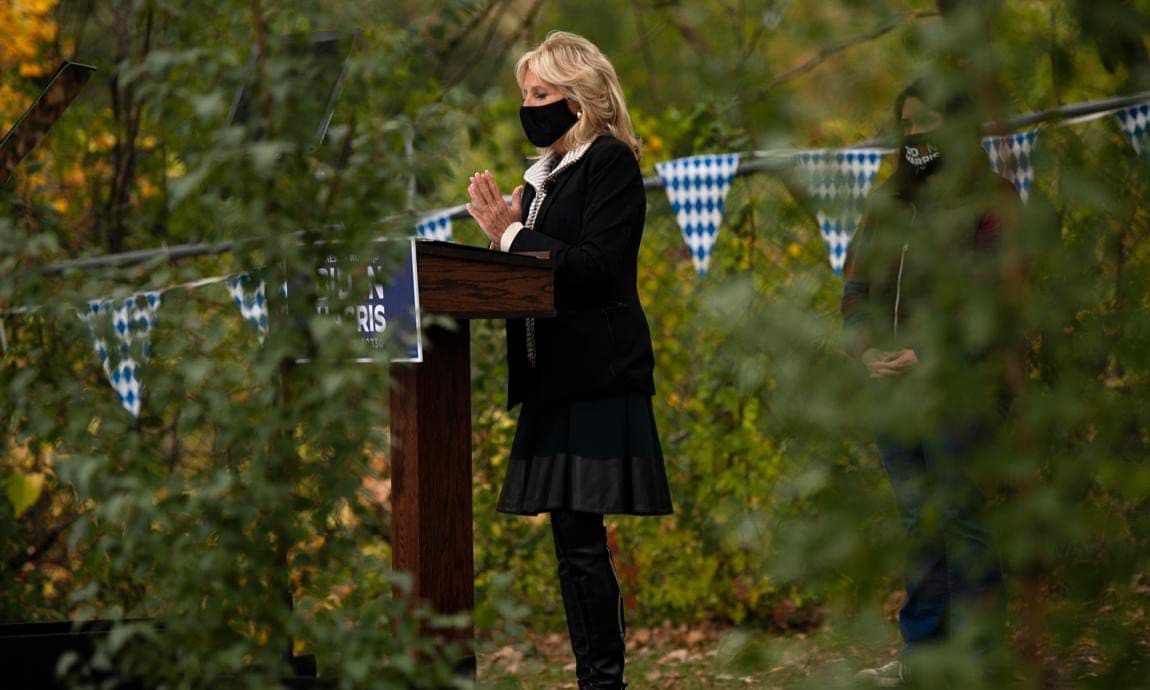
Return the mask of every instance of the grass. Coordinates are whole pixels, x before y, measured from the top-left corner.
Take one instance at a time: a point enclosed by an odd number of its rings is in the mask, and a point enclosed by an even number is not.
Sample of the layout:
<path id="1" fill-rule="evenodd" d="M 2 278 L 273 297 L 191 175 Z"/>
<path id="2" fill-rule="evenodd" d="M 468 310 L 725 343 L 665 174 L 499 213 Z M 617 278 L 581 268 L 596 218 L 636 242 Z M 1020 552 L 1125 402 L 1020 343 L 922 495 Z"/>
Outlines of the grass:
<path id="1" fill-rule="evenodd" d="M 860 618 L 837 630 L 829 624 L 804 632 L 778 633 L 718 626 L 641 628 L 628 631 L 627 681 L 631 690 L 700 690 L 740 688 L 818 690 L 875 688 L 854 676 L 861 668 L 880 665 L 896 658 L 901 645 L 896 628 L 890 620 Z M 1099 676 L 1114 670 L 1095 643 L 1084 642 L 1072 650 L 1059 653 L 1047 650 L 1039 666 L 1023 667 L 1017 658 L 995 668 L 940 648 L 922 659 L 930 665 L 907 688 L 961 690 L 965 688 L 1068 690 L 1086 687 L 1150 688 L 1150 682 L 1123 682 L 1116 686 Z M 574 663 L 565 631 L 517 636 L 493 634 L 480 646 L 478 684 L 483 690 L 552 689 L 576 690 Z M 1150 653 L 1150 636 L 1145 628 L 1136 646 Z M 1138 668 L 1125 668 L 1122 678 L 1147 678 Z M 1018 629 L 1004 652 L 1019 651 Z"/>
<path id="2" fill-rule="evenodd" d="M 716 626 L 671 627 L 631 629 L 628 633 L 627 679 L 630 689 L 687 690 L 721 688 L 774 688 L 851 686 L 854 673 L 860 668 L 894 659 L 898 649 L 897 631 L 883 625 L 886 634 L 881 633 L 865 644 L 850 644 L 828 627 L 806 632 L 783 634 Z M 490 640 L 487 653 L 480 654 L 479 687 L 491 690 L 535 689 L 539 688 L 576 689 L 573 656 L 565 633 L 532 634 L 520 641 Z"/>

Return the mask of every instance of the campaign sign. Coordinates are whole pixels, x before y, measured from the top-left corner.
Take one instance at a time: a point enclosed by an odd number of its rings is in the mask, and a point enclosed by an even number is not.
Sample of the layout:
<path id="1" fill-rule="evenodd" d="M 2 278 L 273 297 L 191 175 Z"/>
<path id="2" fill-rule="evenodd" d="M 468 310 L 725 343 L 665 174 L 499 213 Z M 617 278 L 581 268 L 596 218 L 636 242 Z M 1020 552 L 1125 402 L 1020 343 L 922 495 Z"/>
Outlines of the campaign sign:
<path id="1" fill-rule="evenodd" d="M 418 282 L 414 239 L 408 239 L 401 263 L 391 266 L 376 256 L 365 260 L 352 256 L 330 255 L 318 269 L 316 311 L 317 315 L 331 315 L 340 323 L 354 323 L 358 334 L 372 350 L 381 350 L 399 344 L 403 349 L 402 355 L 392 358 L 392 362 L 422 362 Z M 352 298 L 355 290 L 366 291 L 361 302 Z M 334 313 L 334 303 L 343 304 L 343 313 Z M 377 360 L 365 358 L 355 361 L 368 362 Z"/>

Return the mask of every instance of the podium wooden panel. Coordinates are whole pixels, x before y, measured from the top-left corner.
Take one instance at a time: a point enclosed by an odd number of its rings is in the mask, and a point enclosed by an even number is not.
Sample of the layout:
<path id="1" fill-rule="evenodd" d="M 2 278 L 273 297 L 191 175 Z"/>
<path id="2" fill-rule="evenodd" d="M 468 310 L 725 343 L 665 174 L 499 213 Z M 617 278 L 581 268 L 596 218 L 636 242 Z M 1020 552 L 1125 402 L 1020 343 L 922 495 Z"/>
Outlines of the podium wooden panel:
<path id="1" fill-rule="evenodd" d="M 472 515 L 472 483 L 469 320 L 483 318 L 549 317 L 555 315 L 555 278 L 552 263 L 546 254 L 519 255 L 439 242 L 417 242 L 416 255 L 422 313 L 456 318 L 456 328 L 432 327 L 425 334 L 423 363 L 392 365 L 392 387 L 390 392 L 393 538 L 393 567 L 412 576 L 413 595 L 442 613 L 471 612 L 474 608 L 474 569 Z M 469 645 L 472 635 L 467 633 L 464 643 Z"/>

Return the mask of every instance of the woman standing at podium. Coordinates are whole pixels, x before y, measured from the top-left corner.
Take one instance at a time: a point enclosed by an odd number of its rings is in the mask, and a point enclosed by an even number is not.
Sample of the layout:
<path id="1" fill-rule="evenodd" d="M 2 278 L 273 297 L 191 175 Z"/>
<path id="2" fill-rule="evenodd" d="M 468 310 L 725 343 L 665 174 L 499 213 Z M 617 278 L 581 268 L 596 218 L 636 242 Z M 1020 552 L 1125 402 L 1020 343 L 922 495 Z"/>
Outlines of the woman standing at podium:
<path id="1" fill-rule="evenodd" d="M 522 516 L 550 512 L 561 590 L 580 688 L 623 688 L 624 642 L 623 602 L 607 543 L 604 514 L 667 515 L 672 507 L 652 406 L 654 360 L 650 332 L 637 292 L 637 263 L 646 210 L 645 192 L 638 162 L 639 148 L 615 70 L 599 49 L 586 39 L 566 32 L 551 32 L 541 44 L 521 57 L 514 71 L 524 101 L 519 115 L 527 137 L 541 153 L 507 203 L 490 173 L 478 173 L 470 179 L 468 211 L 501 251 L 548 251 L 556 264 L 558 316 L 550 319 L 508 320 L 509 405 L 522 404 L 498 511 Z"/>

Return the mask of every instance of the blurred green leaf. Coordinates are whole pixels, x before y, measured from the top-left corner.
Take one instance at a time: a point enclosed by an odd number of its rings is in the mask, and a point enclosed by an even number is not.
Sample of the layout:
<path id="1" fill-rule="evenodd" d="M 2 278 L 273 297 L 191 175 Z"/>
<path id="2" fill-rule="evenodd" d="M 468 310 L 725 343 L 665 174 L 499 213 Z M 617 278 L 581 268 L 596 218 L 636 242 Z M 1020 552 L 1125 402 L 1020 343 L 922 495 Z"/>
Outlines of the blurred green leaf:
<path id="1" fill-rule="evenodd" d="M 16 473 L 10 475 L 5 482 L 6 497 L 12 506 L 13 514 L 16 518 L 20 517 L 39 500 L 42 493 L 45 481 L 44 475 L 39 473 L 24 474 Z"/>

